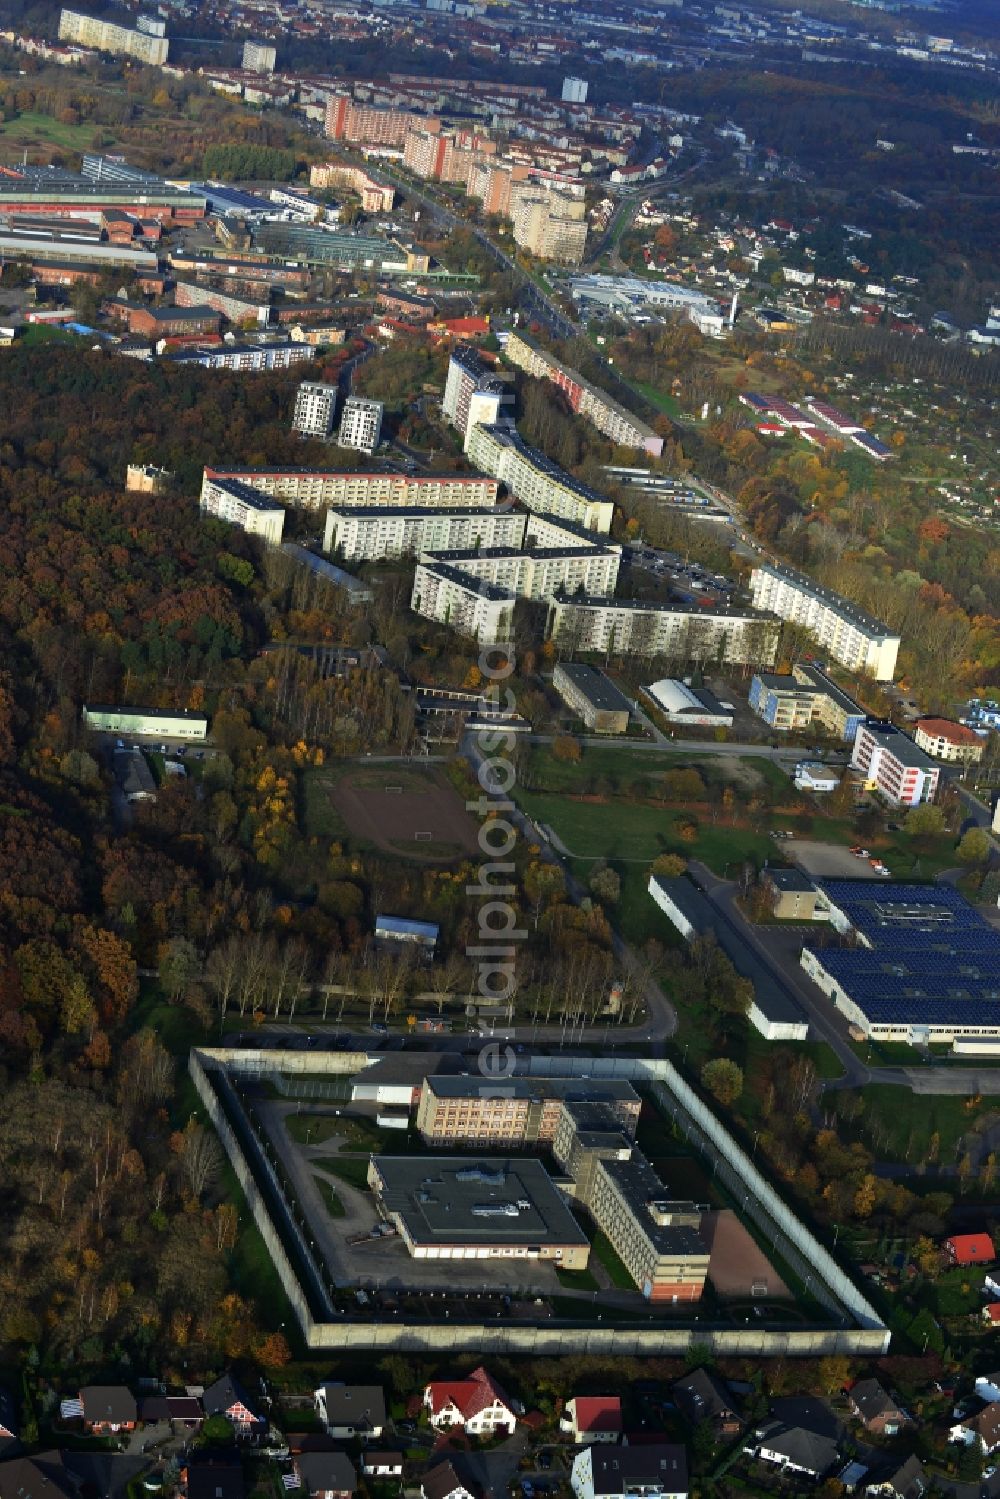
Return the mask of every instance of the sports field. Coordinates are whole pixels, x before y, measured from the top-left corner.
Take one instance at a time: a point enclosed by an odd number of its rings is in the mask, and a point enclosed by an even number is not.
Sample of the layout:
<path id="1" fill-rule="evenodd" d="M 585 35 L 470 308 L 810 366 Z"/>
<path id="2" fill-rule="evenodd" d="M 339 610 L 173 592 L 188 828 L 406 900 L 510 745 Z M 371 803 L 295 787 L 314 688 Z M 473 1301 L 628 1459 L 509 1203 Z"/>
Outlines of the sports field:
<path id="1" fill-rule="evenodd" d="M 345 826 L 349 837 L 387 852 L 427 861 L 446 861 L 473 854 L 478 848 L 477 825 L 444 775 L 435 767 L 418 768 L 390 764 L 376 768 L 363 766 L 340 777 L 327 791 L 333 810 Z"/>

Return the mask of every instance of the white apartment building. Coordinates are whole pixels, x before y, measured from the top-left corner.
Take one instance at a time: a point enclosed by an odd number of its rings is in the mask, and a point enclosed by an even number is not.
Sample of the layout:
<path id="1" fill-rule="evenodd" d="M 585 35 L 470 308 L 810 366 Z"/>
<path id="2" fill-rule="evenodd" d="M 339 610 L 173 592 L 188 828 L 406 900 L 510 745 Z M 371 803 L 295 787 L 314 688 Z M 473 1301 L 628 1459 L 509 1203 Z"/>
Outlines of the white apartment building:
<path id="1" fill-rule="evenodd" d="M 167 38 L 150 34 L 109 21 L 105 21 L 68 9 L 63 9 L 60 13 L 58 36 L 63 41 L 113 54 L 130 56 L 145 64 L 158 67 L 167 61 L 169 46 Z"/>
<path id="2" fill-rule="evenodd" d="M 477 426 L 469 428 L 466 450 L 471 461 L 503 482 L 514 496 L 533 511 L 560 516 L 589 530 L 604 534 L 610 533 L 614 509 L 613 503 L 572 478 L 541 453 L 527 446 L 512 428 L 501 426 Z"/>
<path id="3" fill-rule="evenodd" d="M 203 488 L 199 504 L 201 512 L 234 524 L 250 534 L 261 536 L 267 544 L 276 546 L 281 543 L 285 513 L 284 508 L 248 486 L 237 481 L 227 481 Z"/>
<path id="4" fill-rule="evenodd" d="M 413 612 L 443 624 L 482 644 L 492 644 L 509 640 L 515 599 L 512 593 L 436 560 L 428 563 L 420 562 L 416 567 L 410 605 Z"/>
<path id="5" fill-rule="evenodd" d="M 235 480 L 260 492 L 301 508 L 390 507 L 475 509 L 496 507 L 499 486 L 497 480 L 487 476 L 449 473 L 409 475 L 378 472 L 311 471 L 298 469 L 274 470 L 218 470 L 206 467 L 203 474 L 202 494 L 214 484 Z"/>
<path id="6" fill-rule="evenodd" d="M 327 513 L 323 547 L 326 553 L 336 552 L 344 562 L 354 562 L 418 555 L 425 552 L 474 551 L 484 548 L 518 548 L 523 547 L 528 516 L 522 511 L 418 507 L 363 507 L 332 509 Z"/>
<path id="7" fill-rule="evenodd" d="M 326 383 L 305 381 L 297 389 L 292 425 L 292 431 L 304 436 L 329 437 L 333 429 L 338 395 L 337 387 Z"/>
<path id="8" fill-rule="evenodd" d="M 777 653 L 779 622 L 755 611 L 721 607 L 710 609 L 609 597 L 559 598 L 551 602 L 547 634 L 574 651 L 671 658 L 679 661 L 717 661 L 737 665 L 773 665 Z"/>
<path id="9" fill-rule="evenodd" d="M 533 377 L 549 380 L 564 392 L 572 408 L 618 445 L 641 449 L 656 457 L 662 455 L 663 439 L 644 422 L 613 399 L 606 391 L 594 385 L 575 369 L 564 364 L 523 333 L 511 331 L 504 348 L 505 358 Z"/>
<path id="10" fill-rule="evenodd" d="M 858 728 L 852 753 L 851 766 L 863 772 L 867 789 L 876 790 L 893 805 L 910 807 L 935 800 L 940 778 L 940 766 L 907 735 L 890 723 L 868 720 Z"/>
<path id="11" fill-rule="evenodd" d="M 880 681 L 892 681 L 901 639 L 885 625 L 838 595 L 790 569 L 772 564 L 762 564 L 753 570 L 750 581 L 753 606 L 776 614 L 780 619 L 805 626 L 825 652 L 850 670 L 861 672 Z"/>
<path id="12" fill-rule="evenodd" d="M 588 230 L 585 201 L 555 192 L 550 193 L 532 183 L 512 191 L 512 225 L 515 244 L 538 258 L 573 266 L 579 265 L 583 258 Z"/>
<path id="13" fill-rule="evenodd" d="M 467 345 L 458 345 L 450 356 L 442 402 L 442 413 L 467 439 L 470 424 L 489 415 L 493 421 L 498 417 L 504 392 L 504 383 L 499 378 L 493 365 L 486 361 L 476 349 Z"/>
<path id="14" fill-rule="evenodd" d="M 345 401 L 337 440 L 339 446 L 373 453 L 379 444 L 383 411 L 383 402 L 352 396 Z"/>
<path id="15" fill-rule="evenodd" d="M 242 57 L 242 66 L 244 71 L 270 74 L 274 72 L 276 64 L 276 49 L 274 45 L 254 40 L 247 40 L 244 45 Z"/>
<path id="16" fill-rule="evenodd" d="M 439 562 L 457 570 L 468 578 L 484 581 L 517 597 L 532 600 L 550 600 L 558 593 L 611 594 L 616 584 L 620 562 L 619 548 L 563 547 L 537 547 L 523 551 L 499 547 L 488 551 L 455 551 L 422 555 L 420 561 L 431 564 Z"/>

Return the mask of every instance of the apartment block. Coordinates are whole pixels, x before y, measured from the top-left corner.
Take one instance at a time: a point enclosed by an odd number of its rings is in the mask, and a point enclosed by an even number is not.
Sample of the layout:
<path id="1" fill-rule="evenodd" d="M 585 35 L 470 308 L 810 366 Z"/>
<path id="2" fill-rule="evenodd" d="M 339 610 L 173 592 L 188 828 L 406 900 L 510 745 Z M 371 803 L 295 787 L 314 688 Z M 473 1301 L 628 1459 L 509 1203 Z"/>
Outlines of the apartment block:
<path id="1" fill-rule="evenodd" d="M 573 479 L 543 454 L 524 443 L 513 429 L 502 425 L 488 426 L 470 425 L 465 452 L 474 464 L 502 481 L 513 495 L 533 511 L 560 516 L 585 528 L 603 534 L 610 533 L 614 509 L 614 503 Z"/>
<path id="2" fill-rule="evenodd" d="M 686 1302 L 700 1300 L 709 1268 L 710 1255 L 698 1232 L 702 1216 L 695 1204 L 670 1200 L 657 1173 L 639 1151 L 633 1151 L 629 1160 L 598 1160 L 590 1199 L 587 1205 L 596 1225 L 603 1231 L 643 1295 L 652 1302 Z"/>
<path id="3" fill-rule="evenodd" d="M 502 547 L 517 549 L 524 545 L 527 517 L 524 512 L 505 509 L 487 510 L 403 506 L 399 507 L 354 507 L 331 510 L 327 513 L 323 545 L 324 552 L 335 552 L 346 562 L 417 556 L 425 552 L 466 551 Z"/>
<path id="4" fill-rule="evenodd" d="M 510 217 L 513 190 L 519 184 L 529 180 L 530 167 L 480 159 L 470 169 L 467 188 L 468 195 L 482 201 L 484 215 Z"/>
<path id="5" fill-rule="evenodd" d="M 346 400 L 343 408 L 337 441 L 340 447 L 373 453 L 379 444 L 384 404 L 378 401 L 352 396 Z"/>
<path id="6" fill-rule="evenodd" d="M 584 200 L 562 194 L 543 192 L 526 183 L 525 188 L 512 190 L 512 209 L 513 235 L 516 245 L 538 258 L 572 266 L 579 265 L 583 258 L 588 230 Z"/>
<path id="7" fill-rule="evenodd" d="M 562 363 L 523 333 L 511 331 L 504 349 L 505 358 L 533 377 L 545 379 L 556 385 L 566 396 L 572 409 L 592 422 L 595 427 L 618 445 L 640 449 L 654 456 L 661 456 L 664 440 L 645 423 L 573 368 Z"/>
<path id="8" fill-rule="evenodd" d="M 213 484 L 235 480 L 289 504 L 308 509 L 323 507 L 405 507 L 471 509 L 496 507 L 498 487 L 497 480 L 482 475 L 434 474 L 406 475 L 378 472 L 329 472 L 301 470 L 220 470 L 206 467 L 203 474 L 202 493 Z"/>
<path id="9" fill-rule="evenodd" d="M 267 344 L 234 344 L 182 350 L 165 356 L 173 362 L 187 364 L 196 364 L 209 369 L 226 369 L 238 372 L 257 372 L 288 368 L 297 363 L 312 360 L 316 350 L 311 346 L 290 341 Z"/>
<path id="10" fill-rule="evenodd" d="M 852 744 L 858 728 L 867 715 L 865 709 L 839 688 L 823 670 L 809 663 L 801 662 L 794 665 L 790 674 L 761 674 L 754 677 L 748 694 L 750 707 L 771 727 L 781 731 L 805 730 L 817 724 L 830 736 Z"/>
<path id="11" fill-rule="evenodd" d="M 348 94 L 336 94 L 328 101 L 325 120 L 325 131 L 328 138 L 351 144 L 376 146 L 403 147 L 408 131 L 436 127 L 440 129 L 441 121 L 412 111 L 356 104 Z"/>
<path id="12" fill-rule="evenodd" d="M 714 661 L 734 665 L 773 665 L 777 653 L 779 622 L 757 611 L 717 606 L 712 609 L 611 597 L 561 597 L 551 601 L 547 634 L 572 651 L 668 658 L 680 663 Z"/>
<path id="13" fill-rule="evenodd" d="M 229 481 L 203 488 L 199 503 L 200 512 L 229 522 L 252 534 L 261 536 L 267 544 L 276 546 L 281 542 L 285 512 L 284 507 L 262 495 L 258 491 L 236 481 Z"/>
<path id="14" fill-rule="evenodd" d="M 549 600 L 562 591 L 568 594 L 598 590 L 613 592 L 620 564 L 620 549 L 616 547 L 536 547 L 523 550 L 502 547 L 479 551 L 466 550 L 422 554 L 420 561 L 430 564 L 442 563 L 471 579 L 486 582 L 519 598 L 540 601 Z"/>
<path id="15" fill-rule="evenodd" d="M 395 189 L 390 185 L 382 184 L 362 168 L 340 163 L 331 162 L 313 165 L 310 170 L 310 186 L 321 189 L 342 188 L 360 195 L 362 209 L 368 213 L 391 212 L 395 201 Z"/>
<path id="16" fill-rule="evenodd" d="M 495 367 L 474 348 L 460 343 L 453 351 L 450 357 L 442 401 L 442 413 L 463 435 L 468 450 L 468 434 L 472 423 L 492 414 L 494 422 L 498 418 L 506 391 L 505 383 L 498 375 Z"/>
<path id="17" fill-rule="evenodd" d="M 274 72 L 276 64 L 276 49 L 274 45 L 259 41 L 247 40 L 244 45 L 242 56 L 242 66 L 244 71 L 266 74 L 270 74 Z"/>
<path id="18" fill-rule="evenodd" d="M 291 430 L 303 436 L 328 438 L 333 430 L 338 396 L 337 386 L 326 383 L 309 381 L 301 383 L 297 390 Z"/>
<path id="19" fill-rule="evenodd" d="M 432 563 L 417 563 L 410 605 L 413 612 L 452 628 L 457 632 L 482 644 L 495 644 L 509 640 L 516 597 L 511 592 L 436 560 Z"/>
<path id="20" fill-rule="evenodd" d="M 848 669 L 863 673 L 881 681 L 892 681 L 901 639 L 883 623 L 838 595 L 790 569 L 774 564 L 762 564 L 752 571 L 750 583 L 753 605 L 777 615 L 782 620 L 802 625 L 811 632 L 823 650 Z"/>
<path id="21" fill-rule="evenodd" d="M 890 804 L 910 807 L 934 801 L 940 781 L 940 766 L 910 738 L 888 721 L 868 720 L 859 727 L 852 752 L 851 766 L 863 772 L 867 789 L 878 791 Z"/>
<path id="22" fill-rule="evenodd" d="M 985 742 L 974 730 L 963 724 L 939 718 L 923 718 L 915 724 L 914 739 L 917 746 L 936 759 L 951 763 L 968 764 L 978 763 L 982 759 Z"/>
<path id="23" fill-rule="evenodd" d="M 112 22 L 102 20 L 68 9 L 60 11 L 58 34 L 60 40 L 104 52 L 132 57 L 142 63 L 152 66 L 160 66 L 168 60 L 169 44 L 165 37 L 153 35 Z"/>
<path id="24" fill-rule="evenodd" d="M 577 1079 L 515 1077 L 505 1080 L 503 1091 L 475 1076 L 432 1076 L 423 1081 L 415 1124 L 426 1144 L 436 1147 L 503 1146 L 554 1145 L 565 1102 L 576 1100 L 602 1104 L 611 1111 L 617 1127 L 630 1140 L 635 1138 L 641 1107 L 640 1097 L 628 1081 L 605 1080 L 583 1083 Z"/>

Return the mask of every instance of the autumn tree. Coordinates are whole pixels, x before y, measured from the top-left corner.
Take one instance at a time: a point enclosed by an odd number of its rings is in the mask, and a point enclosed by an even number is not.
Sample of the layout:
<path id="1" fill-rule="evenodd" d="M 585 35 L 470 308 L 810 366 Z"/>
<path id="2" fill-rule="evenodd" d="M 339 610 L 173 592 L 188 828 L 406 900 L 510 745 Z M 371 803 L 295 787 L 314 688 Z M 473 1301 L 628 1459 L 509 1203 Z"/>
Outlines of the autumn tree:
<path id="1" fill-rule="evenodd" d="M 701 1080 L 706 1089 L 724 1106 L 731 1107 L 742 1094 L 744 1081 L 742 1069 L 729 1058 L 716 1058 L 706 1063 L 701 1070 Z"/>

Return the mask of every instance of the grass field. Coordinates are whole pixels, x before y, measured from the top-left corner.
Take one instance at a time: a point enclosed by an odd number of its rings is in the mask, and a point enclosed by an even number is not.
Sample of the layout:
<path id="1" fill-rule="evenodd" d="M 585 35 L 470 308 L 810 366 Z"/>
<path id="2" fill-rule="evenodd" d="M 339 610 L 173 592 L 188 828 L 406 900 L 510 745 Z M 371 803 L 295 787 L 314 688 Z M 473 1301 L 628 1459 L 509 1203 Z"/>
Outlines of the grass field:
<path id="1" fill-rule="evenodd" d="M 982 1098 L 974 1108 L 966 1108 L 966 1097 L 950 1095 L 916 1095 L 908 1089 L 887 1084 L 872 1084 L 859 1091 L 865 1107 L 856 1124 L 865 1140 L 876 1148 L 879 1158 L 888 1161 L 909 1161 L 919 1165 L 927 1161 L 932 1135 L 939 1135 L 938 1159 L 941 1165 L 953 1165 L 956 1149 L 962 1137 L 973 1130 L 977 1120 L 988 1114 L 1000 1113 L 1000 1097 Z"/>
<path id="2" fill-rule="evenodd" d="M 327 1211 L 331 1218 L 343 1218 L 346 1214 L 344 1206 L 335 1189 L 322 1177 L 314 1173 L 314 1181 Z"/>
<path id="3" fill-rule="evenodd" d="M 66 124 L 51 117 L 31 112 L 26 112 L 0 125 L 0 137 L 6 145 L 15 145 L 23 147 L 42 146 L 55 146 L 71 151 L 84 151 L 91 147 L 97 127 L 92 124 Z"/>

